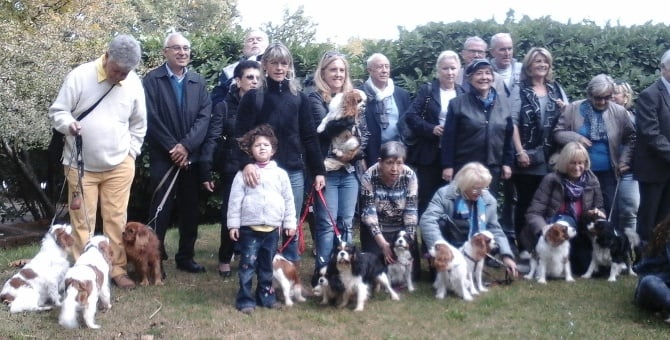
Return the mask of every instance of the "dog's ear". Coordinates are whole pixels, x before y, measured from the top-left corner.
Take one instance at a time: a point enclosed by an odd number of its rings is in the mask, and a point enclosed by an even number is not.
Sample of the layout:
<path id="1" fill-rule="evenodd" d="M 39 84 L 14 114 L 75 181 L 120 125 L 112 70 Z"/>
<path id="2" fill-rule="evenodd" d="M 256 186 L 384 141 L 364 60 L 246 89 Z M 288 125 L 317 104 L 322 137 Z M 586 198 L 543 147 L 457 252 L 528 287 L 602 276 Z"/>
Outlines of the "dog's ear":
<path id="1" fill-rule="evenodd" d="M 114 253 L 109 243 L 105 241 L 102 241 L 98 246 L 106 262 L 110 265 L 112 264 L 112 260 L 114 255 Z"/>
<path id="2" fill-rule="evenodd" d="M 479 234 L 481 235 L 476 235 L 472 238 L 471 242 L 473 243 L 477 257 L 484 257 L 490 250 L 488 246 L 489 244 L 485 235 Z"/>
<path id="3" fill-rule="evenodd" d="M 145 228 L 138 227 L 135 231 L 136 231 L 135 236 L 135 247 L 138 249 L 144 249 L 147 245 L 149 242 L 149 231 Z"/>
<path id="4" fill-rule="evenodd" d="M 350 117 L 354 116 L 359 112 L 357 107 L 358 103 L 358 97 L 357 93 L 353 91 L 350 91 L 343 94 L 343 105 L 344 107 L 343 112 L 345 117 Z"/>

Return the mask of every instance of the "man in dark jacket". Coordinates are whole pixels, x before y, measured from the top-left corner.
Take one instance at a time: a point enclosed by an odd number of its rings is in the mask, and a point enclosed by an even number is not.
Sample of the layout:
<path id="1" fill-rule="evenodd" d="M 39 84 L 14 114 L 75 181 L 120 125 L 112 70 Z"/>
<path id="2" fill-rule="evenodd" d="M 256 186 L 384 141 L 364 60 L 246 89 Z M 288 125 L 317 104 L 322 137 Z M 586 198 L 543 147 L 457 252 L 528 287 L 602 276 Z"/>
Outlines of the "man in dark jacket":
<path id="1" fill-rule="evenodd" d="M 149 72 L 143 80 L 146 95 L 148 123 L 147 136 L 150 154 L 150 182 L 154 192 L 150 208 L 150 218 L 156 218 L 153 223 L 161 244 L 162 260 L 168 259 L 164 244 L 165 234 L 171 222 L 172 213 L 175 206 L 178 212 L 179 222 L 179 248 L 175 256 L 177 269 L 193 273 L 205 272 L 205 268 L 194 261 L 194 246 L 197 238 L 198 216 L 198 196 L 200 184 L 197 166 L 201 147 L 207 133 L 211 110 L 211 102 L 206 89 L 206 82 L 204 78 L 186 67 L 190 61 L 190 42 L 179 33 L 170 33 L 166 38 L 163 49 L 166 63 Z M 171 185 L 175 175 L 177 180 Z"/>
<path id="2" fill-rule="evenodd" d="M 633 160 L 633 169 L 635 178 L 639 181 L 640 191 L 640 203 L 637 218 L 637 230 L 641 239 L 648 242 L 654 227 L 664 219 L 670 212 L 670 49 L 662 55 L 660 66 L 661 74 L 660 79 L 641 92 L 636 102 L 636 116 L 637 142 Z"/>
<path id="3" fill-rule="evenodd" d="M 408 91 L 394 85 L 391 75 L 390 63 L 387 57 L 379 53 L 375 53 L 367 59 L 367 70 L 370 76 L 361 89 L 366 93 L 368 100 L 366 107 L 365 115 L 369 133 L 369 137 L 365 153 L 366 166 L 370 167 L 377 162 L 381 145 L 389 141 L 404 141 L 404 137 L 408 135 L 409 129 L 405 120 L 405 114 L 411 103 Z"/>

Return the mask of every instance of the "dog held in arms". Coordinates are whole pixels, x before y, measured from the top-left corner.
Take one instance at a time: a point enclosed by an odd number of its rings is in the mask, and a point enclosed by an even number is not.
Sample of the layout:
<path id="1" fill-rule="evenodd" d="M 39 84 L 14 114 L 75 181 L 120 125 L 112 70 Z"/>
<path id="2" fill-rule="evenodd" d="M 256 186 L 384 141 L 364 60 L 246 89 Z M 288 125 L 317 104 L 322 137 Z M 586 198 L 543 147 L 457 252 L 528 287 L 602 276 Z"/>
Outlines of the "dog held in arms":
<path id="1" fill-rule="evenodd" d="M 306 301 L 302 294 L 302 285 L 298 271 L 295 265 L 279 254 L 275 254 L 272 264 L 273 264 L 273 286 L 276 288 L 280 286 L 282 291 L 285 305 L 288 306 L 293 306 L 293 297 L 297 301 L 302 302 Z"/>
<path id="2" fill-rule="evenodd" d="M 436 290 L 436 299 L 445 299 L 448 290 L 454 291 L 456 295 L 467 301 L 473 301 L 472 291 L 474 286 L 467 273 L 468 267 L 463 253 L 447 242 L 443 240 L 438 240 L 429 250 L 431 257 L 431 264 L 436 270 L 436 277 L 433 286 Z"/>
<path id="3" fill-rule="evenodd" d="M 5 283 L 0 294 L 0 300 L 9 305 L 11 314 L 26 311 L 43 311 L 52 309 L 52 305 L 47 305 L 47 301 L 56 306 L 61 306 L 60 285 L 70 265 L 68 258 L 74 240 L 71 234 L 72 226 L 67 224 L 52 225 L 42 240 L 39 252 L 21 269 Z"/>
<path id="4" fill-rule="evenodd" d="M 326 293 L 332 296 L 336 296 L 335 300 L 339 302 L 338 307 L 342 308 L 346 307 L 352 297 L 355 296 L 356 307 L 353 311 L 363 311 L 371 286 L 378 292 L 382 285 L 389 293 L 392 300 L 399 300 L 398 294 L 393 290 L 387 275 L 387 268 L 382 254 L 378 254 L 358 251 L 356 247 L 343 242 L 334 250 L 334 254 L 329 261 L 326 271 L 326 276 L 328 283 L 329 291 Z"/>
<path id="5" fill-rule="evenodd" d="M 471 239 L 464 243 L 460 250 L 463 254 L 466 260 L 467 266 L 467 271 L 468 279 L 472 282 L 473 286 L 472 292 L 475 296 L 480 292 L 485 292 L 489 290 L 483 284 L 482 276 L 485 258 L 497 245 L 494 239 L 493 235 L 490 231 L 484 230 L 473 235 Z"/>
<path id="6" fill-rule="evenodd" d="M 360 114 L 364 111 L 367 97 L 363 91 L 355 89 L 343 93 L 339 93 L 334 96 L 329 104 L 329 111 L 317 128 L 318 133 L 324 132 L 329 122 L 333 121 L 337 121 L 345 125 L 355 127 L 355 122 L 360 118 Z M 358 151 L 360 147 L 360 140 L 354 135 L 352 128 L 348 128 L 336 135 L 331 141 L 331 150 L 329 155 L 325 158 L 324 163 L 327 171 L 339 169 L 343 164 L 338 158 L 347 155 L 355 155 Z"/>
<path id="7" fill-rule="evenodd" d="M 128 222 L 122 234 L 123 243 L 128 262 L 132 263 L 135 271 L 139 275 L 141 287 L 149 285 L 149 276 L 151 276 L 155 285 L 163 285 L 161 276 L 159 242 L 155 232 L 142 223 L 134 222 Z"/>
<path id="8" fill-rule="evenodd" d="M 599 266 L 610 266 L 610 272 L 608 281 L 615 282 L 617 277 L 623 269 L 628 269 L 628 275 L 636 276 L 632 268 L 634 248 L 639 245 L 640 239 L 637 233 L 630 228 L 626 228 L 623 233 L 617 231 L 611 223 L 605 219 L 598 219 L 587 224 L 587 230 L 592 243 L 593 249 L 591 262 L 585 274 L 581 278 L 591 278 L 594 273 L 598 272 Z"/>
<path id="9" fill-rule="evenodd" d="M 66 291 L 59 318 L 59 325 L 71 329 L 79 327 L 78 319 L 78 312 L 81 311 L 85 323 L 89 328 L 97 329 L 101 326 L 95 323 L 95 315 L 98 305 L 104 310 L 112 309 L 109 278 L 113 253 L 107 237 L 103 235 L 92 236 L 87 243 L 82 254 L 67 272 L 64 282 Z"/>
<path id="10" fill-rule="evenodd" d="M 413 258 L 411 252 L 411 248 L 414 243 L 411 237 L 404 230 L 400 230 L 398 233 L 393 244 L 392 249 L 395 256 L 395 262 L 388 265 L 388 276 L 391 284 L 395 286 L 400 285 L 405 285 L 410 293 L 415 290 L 412 280 Z"/>
<path id="11" fill-rule="evenodd" d="M 542 234 L 539 239 L 530 261 L 530 270 L 528 274 L 523 277 L 531 281 L 537 274 L 537 282 L 545 285 L 547 276 L 556 278 L 564 276 L 567 282 L 573 282 L 575 281 L 572 275 L 569 257 L 570 249 L 570 239 L 577 235 L 574 227 L 564 220 L 560 220 L 554 223 L 543 226 Z"/>

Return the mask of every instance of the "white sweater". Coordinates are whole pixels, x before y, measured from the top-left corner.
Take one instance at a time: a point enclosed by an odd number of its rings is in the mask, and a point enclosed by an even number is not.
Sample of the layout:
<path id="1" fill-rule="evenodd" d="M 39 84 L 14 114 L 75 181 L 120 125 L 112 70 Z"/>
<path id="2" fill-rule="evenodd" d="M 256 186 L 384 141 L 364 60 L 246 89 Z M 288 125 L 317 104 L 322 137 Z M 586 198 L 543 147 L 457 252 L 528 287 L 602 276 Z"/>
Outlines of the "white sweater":
<path id="1" fill-rule="evenodd" d="M 89 115 L 80 121 L 83 146 L 83 160 L 85 170 L 95 172 L 108 171 L 120 164 L 129 155 L 135 158 L 140 154 L 147 126 L 145 96 L 141 81 L 135 72 L 131 71 L 125 80 L 115 86 Z M 87 110 L 99 100 L 112 85 L 108 80 L 99 81 L 103 74 L 102 57 L 94 61 L 78 66 L 67 75 L 55 101 L 49 109 L 48 115 L 55 129 L 66 135 L 66 141 L 63 153 L 63 165 L 77 166 L 72 157 L 72 149 L 74 145 L 74 138 L 69 132 L 69 127 L 83 111 Z"/>
<path id="2" fill-rule="evenodd" d="M 227 225 L 229 229 L 236 229 L 242 226 L 258 226 L 262 225 L 280 227 L 287 229 L 297 229 L 295 205 L 290 181 L 286 171 L 277 166 L 276 162 L 272 161 L 262 168 L 258 168 L 260 175 L 260 184 L 253 188 L 244 184 L 242 172 L 238 171 L 233 181 L 229 201 L 227 216 Z"/>

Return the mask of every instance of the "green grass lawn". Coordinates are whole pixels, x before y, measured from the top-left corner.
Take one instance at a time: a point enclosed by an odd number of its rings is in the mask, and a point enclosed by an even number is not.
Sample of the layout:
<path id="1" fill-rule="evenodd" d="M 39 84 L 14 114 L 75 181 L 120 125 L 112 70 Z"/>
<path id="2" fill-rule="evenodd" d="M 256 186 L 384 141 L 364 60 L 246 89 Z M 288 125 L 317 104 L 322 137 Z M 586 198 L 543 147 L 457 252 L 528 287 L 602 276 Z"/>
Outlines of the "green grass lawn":
<path id="1" fill-rule="evenodd" d="M 196 260 L 208 267 L 206 274 L 188 274 L 176 270 L 172 259 L 166 262 L 168 279 L 164 287 L 140 287 L 129 292 L 112 287 L 112 310 L 97 313 L 96 318 L 102 329 L 92 330 L 85 328 L 67 331 L 57 324 L 59 310 L 39 313 L 10 314 L 5 306 L 0 314 L 0 339 L 138 339 L 144 335 L 158 339 L 190 339 L 249 338 L 296 339 L 326 338 L 343 339 L 400 339 L 459 338 L 544 339 L 574 338 L 595 339 L 655 339 L 668 337 L 670 327 L 658 316 L 638 310 L 631 302 L 637 278 L 622 275 L 615 284 L 602 279 L 591 280 L 577 279 L 576 283 L 550 281 L 546 286 L 520 279 L 509 285 L 495 286 L 469 303 L 450 295 L 444 300 L 436 300 L 430 282 L 420 281 L 414 293 L 400 291 L 401 301 L 391 301 L 386 293 L 378 294 L 366 303 L 365 311 L 356 314 L 351 310 L 319 305 L 316 297 L 308 298 L 307 302 L 279 310 L 258 309 L 249 317 L 235 310 L 234 301 L 238 286 L 236 275 L 225 281 L 217 274 L 219 227 L 215 225 L 202 225 L 196 248 Z M 37 245 L 3 250 L 0 254 L 0 280 L 5 281 L 17 270 L 7 266 L 10 261 L 34 256 Z M 308 285 L 314 262 L 308 251 L 303 257 L 302 279 Z M 168 252 L 173 256 L 176 246 L 176 229 L 168 232 Z"/>

